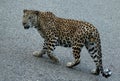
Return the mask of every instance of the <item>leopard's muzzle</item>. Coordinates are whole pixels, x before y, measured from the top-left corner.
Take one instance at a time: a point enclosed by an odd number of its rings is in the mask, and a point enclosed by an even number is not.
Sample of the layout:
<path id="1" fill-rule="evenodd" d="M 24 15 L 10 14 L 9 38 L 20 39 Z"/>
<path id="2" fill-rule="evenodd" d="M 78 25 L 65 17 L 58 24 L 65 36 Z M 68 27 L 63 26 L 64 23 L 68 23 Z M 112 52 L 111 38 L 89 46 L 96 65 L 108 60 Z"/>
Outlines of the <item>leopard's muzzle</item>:
<path id="1" fill-rule="evenodd" d="M 23 23 L 24 29 L 29 29 L 31 27 L 25 23 Z"/>

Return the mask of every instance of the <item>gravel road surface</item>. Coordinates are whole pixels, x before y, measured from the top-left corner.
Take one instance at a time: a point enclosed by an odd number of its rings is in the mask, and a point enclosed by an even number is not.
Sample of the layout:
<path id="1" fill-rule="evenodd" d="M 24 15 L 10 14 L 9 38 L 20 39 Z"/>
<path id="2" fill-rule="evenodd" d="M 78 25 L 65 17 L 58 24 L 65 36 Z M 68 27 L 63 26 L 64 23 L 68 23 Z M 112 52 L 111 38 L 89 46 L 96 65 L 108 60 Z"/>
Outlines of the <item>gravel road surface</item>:
<path id="1" fill-rule="evenodd" d="M 0 81 L 120 81 L 120 0 L 0 0 Z M 23 9 L 30 9 L 44 11 L 50 11 L 60 17 L 87 21 L 95 25 L 98 29 L 100 33 L 101 37 L 102 44 L 103 62 L 104 67 L 107 68 L 111 69 L 113 73 L 111 77 L 107 79 L 101 76 L 102 75 L 96 76 L 91 74 L 90 71 L 91 69 L 95 68 L 95 66 L 86 49 L 84 47 L 81 53 L 81 64 L 71 69 L 66 67 L 66 63 L 72 60 L 73 60 L 72 53 L 71 55 L 72 52 L 70 48 L 58 47 L 55 51 L 56 56 L 59 58 L 60 62 L 59 64 L 52 63 L 48 58 L 49 57 L 45 56 L 42 58 L 38 58 L 33 56 L 32 53 L 33 52 L 42 48 L 43 40 L 35 29 L 24 30 L 22 23 Z"/>

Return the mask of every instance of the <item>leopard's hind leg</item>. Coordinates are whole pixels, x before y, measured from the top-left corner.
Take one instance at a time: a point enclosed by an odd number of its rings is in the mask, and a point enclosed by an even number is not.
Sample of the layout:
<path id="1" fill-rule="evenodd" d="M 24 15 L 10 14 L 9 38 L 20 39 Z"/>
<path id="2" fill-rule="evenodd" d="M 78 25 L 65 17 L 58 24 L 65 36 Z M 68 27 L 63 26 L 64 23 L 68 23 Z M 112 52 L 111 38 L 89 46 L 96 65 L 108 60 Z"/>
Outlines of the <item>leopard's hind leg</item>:
<path id="1" fill-rule="evenodd" d="M 88 51 L 90 54 L 90 55 L 94 61 L 96 66 L 96 69 L 93 69 L 92 72 L 93 74 L 98 75 L 100 74 L 100 71 L 102 75 L 107 78 L 107 77 L 111 76 L 111 71 L 109 69 L 105 70 L 103 70 L 102 58 L 101 47 L 100 39 L 99 35 L 95 35 L 97 36 L 94 38 L 92 37 L 88 39 L 90 40 L 86 41 L 85 45 L 88 50 Z"/>
<path id="2" fill-rule="evenodd" d="M 85 45 L 90 55 L 94 61 L 96 65 L 96 69 L 92 70 L 92 73 L 98 75 L 100 73 L 100 69 L 98 68 L 102 66 L 102 55 L 100 47 L 97 47 L 100 45 L 98 45 L 94 42 L 90 42 L 90 41 L 85 44 L 87 45 Z"/>

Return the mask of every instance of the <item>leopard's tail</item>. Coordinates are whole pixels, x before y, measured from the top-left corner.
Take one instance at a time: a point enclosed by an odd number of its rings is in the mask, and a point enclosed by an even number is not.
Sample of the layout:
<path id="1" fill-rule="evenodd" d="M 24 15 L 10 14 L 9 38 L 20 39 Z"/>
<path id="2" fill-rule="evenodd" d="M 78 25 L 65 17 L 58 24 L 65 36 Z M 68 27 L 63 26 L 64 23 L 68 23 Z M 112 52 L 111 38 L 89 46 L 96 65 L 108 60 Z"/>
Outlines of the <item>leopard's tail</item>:
<path id="1" fill-rule="evenodd" d="M 104 69 L 104 71 L 102 66 L 99 68 L 101 73 L 103 77 L 107 78 L 111 76 L 112 74 L 111 70 L 107 69 Z"/>

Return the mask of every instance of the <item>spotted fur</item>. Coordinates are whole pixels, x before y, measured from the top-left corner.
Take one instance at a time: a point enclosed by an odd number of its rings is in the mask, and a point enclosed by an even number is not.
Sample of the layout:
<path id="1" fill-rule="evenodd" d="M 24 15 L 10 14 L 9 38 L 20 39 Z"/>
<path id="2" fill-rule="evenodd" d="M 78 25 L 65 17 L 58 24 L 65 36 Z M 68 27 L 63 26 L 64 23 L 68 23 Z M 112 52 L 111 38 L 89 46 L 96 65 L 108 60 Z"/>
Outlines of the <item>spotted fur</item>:
<path id="1" fill-rule="evenodd" d="M 101 45 L 99 33 L 97 29 L 92 24 L 88 23 L 89 22 L 75 20 L 69 19 L 60 18 L 56 16 L 51 12 L 45 12 L 30 10 L 24 10 L 23 21 L 23 25 L 25 29 L 27 29 L 31 27 L 35 27 L 43 38 L 44 38 L 44 42 L 43 49 L 39 52 L 34 52 L 33 54 L 36 56 L 40 56 L 40 57 L 44 55 L 44 54 L 48 54 L 51 60 L 56 61 L 54 62 L 58 61 L 57 57 L 53 54 L 54 49 L 55 51 L 56 46 L 71 47 L 72 47 L 73 52 L 73 56 L 75 59 L 74 61 L 70 62 L 67 63 L 67 67 L 71 68 L 79 64 L 80 62 L 80 53 L 83 47 L 84 46 L 85 46 L 90 54 L 90 55 L 94 61 L 96 65 L 96 69 L 92 72 L 97 75 L 101 72 L 104 77 L 108 78 L 111 74 L 110 70 L 104 71 L 103 69 L 102 60 Z"/>

